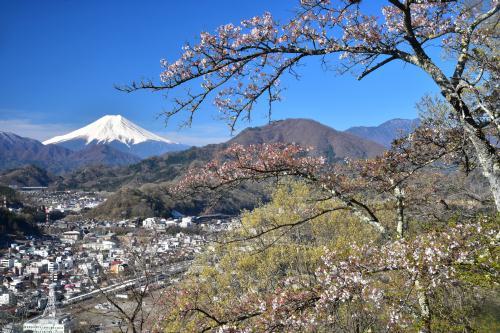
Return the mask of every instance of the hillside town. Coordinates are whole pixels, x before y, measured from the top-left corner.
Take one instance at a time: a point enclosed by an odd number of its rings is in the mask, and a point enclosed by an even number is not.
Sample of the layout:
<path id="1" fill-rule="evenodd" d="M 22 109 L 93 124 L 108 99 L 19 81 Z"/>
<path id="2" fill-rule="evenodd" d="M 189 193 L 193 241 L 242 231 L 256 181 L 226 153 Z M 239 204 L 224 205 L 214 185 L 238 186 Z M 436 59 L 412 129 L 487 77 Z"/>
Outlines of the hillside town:
<path id="1" fill-rule="evenodd" d="M 209 239 L 215 234 L 232 228 L 238 223 L 236 219 L 218 216 L 185 216 L 176 212 L 174 218 L 152 217 L 110 221 L 83 218 L 79 215 L 68 215 L 72 218 L 41 222 L 37 225 L 45 232 L 43 237 L 27 237 L 11 243 L 9 247 L 0 253 L 0 323 L 4 323 L 3 332 L 39 331 L 44 327 L 58 325 L 64 329 L 56 332 L 69 332 L 79 324 L 78 316 L 73 316 L 67 308 L 81 302 L 99 298 L 112 287 L 114 293 L 125 297 L 130 289 L 141 287 L 141 282 L 134 281 L 146 274 L 156 275 L 156 283 L 167 278 L 164 274 L 172 265 L 189 262 L 201 251 Z M 98 195 L 85 192 L 61 192 L 44 190 L 27 192 L 27 197 L 36 198 L 36 202 L 47 206 L 47 211 L 74 212 L 79 208 L 95 204 L 101 200 Z M 112 331 L 115 325 L 104 326 L 94 326 L 93 331 Z M 51 307 L 58 310 L 57 316 L 52 313 Z M 135 284 L 126 283 L 133 280 Z"/>
<path id="2" fill-rule="evenodd" d="M 42 206 L 46 208 L 48 212 L 57 211 L 62 213 L 69 212 L 79 213 L 83 210 L 93 208 L 97 206 L 105 200 L 102 194 L 95 192 L 89 192 L 69 190 L 63 191 L 50 191 L 45 188 L 20 188 L 27 201 L 29 201 L 38 206 Z M 12 188 L 16 189 L 18 188 L 14 187 Z"/>

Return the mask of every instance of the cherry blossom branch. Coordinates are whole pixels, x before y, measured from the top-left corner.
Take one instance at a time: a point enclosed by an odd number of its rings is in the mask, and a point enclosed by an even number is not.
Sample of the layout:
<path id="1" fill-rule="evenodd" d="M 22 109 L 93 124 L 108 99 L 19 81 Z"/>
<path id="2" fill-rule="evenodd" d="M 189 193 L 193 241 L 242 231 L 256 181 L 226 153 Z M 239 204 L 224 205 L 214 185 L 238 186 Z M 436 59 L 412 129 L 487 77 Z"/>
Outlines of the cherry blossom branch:
<path id="1" fill-rule="evenodd" d="M 362 221 L 372 226 L 385 238 L 387 232 L 374 213 L 368 206 L 348 193 L 351 182 L 343 177 L 342 173 L 336 174 L 335 170 L 342 166 L 326 166 L 324 158 L 316 158 L 305 155 L 308 151 L 294 145 L 274 144 L 264 144 L 247 146 L 233 145 L 221 154 L 228 159 L 223 162 L 219 160 L 212 161 L 205 168 L 189 170 L 187 174 L 174 189 L 174 193 L 189 193 L 206 189 L 211 191 L 224 189 L 238 185 L 246 181 L 262 181 L 270 179 L 279 179 L 285 177 L 296 177 L 317 185 L 317 187 L 344 204 L 341 209 L 348 208 Z"/>
<path id="2" fill-rule="evenodd" d="M 400 60 L 422 66 L 421 57 L 428 59 L 420 44 L 452 31 L 447 15 L 447 1 L 425 1 L 409 2 L 405 5 L 398 1 L 392 1 L 392 6 L 384 7 L 385 23 L 378 22 L 376 17 L 363 14 L 357 1 L 340 0 L 336 1 L 301 1 L 302 11 L 299 11 L 294 19 L 283 25 L 276 22 L 269 13 L 244 21 L 238 26 L 228 24 L 220 27 L 216 34 L 202 33 L 200 43 L 194 46 L 186 45 L 182 56 L 172 64 L 162 60 L 162 65 L 165 69 L 161 75 L 162 85 L 155 85 L 149 81 L 138 84 L 134 83 L 121 89 L 129 92 L 138 89 L 169 90 L 199 78 L 204 78 L 202 85 L 204 92 L 192 95 L 187 101 L 176 100 L 177 107 L 165 115 L 169 117 L 185 109 L 191 114 L 197 110 L 210 92 L 218 91 L 219 95 L 215 98 L 216 106 L 230 118 L 232 128 L 244 110 L 249 114 L 254 104 L 266 91 L 269 102 L 279 100 L 276 84 L 279 77 L 305 57 L 338 54 L 353 66 L 359 65 L 364 66 L 369 59 L 382 55 L 388 56 L 391 60 Z M 417 57 L 406 52 L 404 47 L 399 45 L 408 41 L 415 51 Z M 361 78 L 386 64 L 386 60 L 372 68 L 367 67 Z M 236 78 L 236 87 L 229 82 L 228 77 Z M 218 90 L 227 84 L 231 88 L 227 90 Z M 394 12 L 391 8 L 398 8 L 403 15 Z M 405 30 L 399 27 L 403 21 Z"/>
<path id="3" fill-rule="evenodd" d="M 357 79 L 360 80 L 364 78 L 364 77 L 380 68 L 385 65 L 395 60 L 400 59 L 396 56 L 391 56 L 373 66 L 366 69 L 359 75 Z"/>
<path id="4" fill-rule="evenodd" d="M 458 80 L 462 77 L 468 58 L 468 51 L 472 36 L 475 29 L 482 23 L 497 13 L 500 9 L 500 5 L 496 3 L 496 5 L 486 12 L 478 16 L 475 21 L 470 24 L 462 33 L 462 38 L 460 48 L 461 48 L 461 52 L 458 58 L 452 78 L 453 78 L 458 86 Z"/>

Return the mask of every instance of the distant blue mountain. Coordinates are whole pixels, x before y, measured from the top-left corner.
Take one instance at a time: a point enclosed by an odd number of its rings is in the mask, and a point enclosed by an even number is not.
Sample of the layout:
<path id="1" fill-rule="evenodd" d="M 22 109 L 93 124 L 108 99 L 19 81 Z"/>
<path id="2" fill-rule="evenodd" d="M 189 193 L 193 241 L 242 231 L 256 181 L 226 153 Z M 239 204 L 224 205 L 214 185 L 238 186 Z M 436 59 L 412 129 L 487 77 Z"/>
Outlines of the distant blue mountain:
<path id="1" fill-rule="evenodd" d="M 393 119 L 376 126 L 362 126 L 352 127 L 346 130 L 346 132 L 350 133 L 362 138 L 376 142 L 388 148 L 394 140 L 410 133 L 413 129 L 419 125 L 420 121 L 419 119 Z"/>
<path id="2" fill-rule="evenodd" d="M 62 173 L 91 165 L 103 165 L 112 166 L 127 165 L 139 162 L 141 159 L 134 155 L 119 150 L 109 146 L 88 146 L 79 151 L 73 151 L 57 145 L 45 145 L 36 140 L 20 136 L 13 133 L 5 132 L 0 132 L 0 170 L 4 170 L 17 168 L 32 165 L 45 169 L 53 173 Z"/>

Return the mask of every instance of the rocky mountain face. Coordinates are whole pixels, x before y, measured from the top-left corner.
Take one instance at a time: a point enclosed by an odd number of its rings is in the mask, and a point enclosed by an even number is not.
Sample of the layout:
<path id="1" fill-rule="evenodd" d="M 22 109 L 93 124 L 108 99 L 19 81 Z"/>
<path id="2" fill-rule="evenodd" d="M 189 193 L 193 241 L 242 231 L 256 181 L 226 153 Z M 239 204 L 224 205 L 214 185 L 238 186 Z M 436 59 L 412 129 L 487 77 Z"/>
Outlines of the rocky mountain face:
<path id="1" fill-rule="evenodd" d="M 68 160 L 72 154 L 72 152 L 64 148 L 56 146 L 45 146 L 40 142 L 36 140 L 19 136 L 15 134 L 7 132 L 0 132 L 0 170 L 15 168 L 30 164 L 35 164 L 46 169 L 57 170 L 64 169 L 64 161 Z"/>
<path id="2" fill-rule="evenodd" d="M 133 164 L 139 162 L 141 159 L 134 155 L 123 152 L 110 146 L 104 145 L 91 145 L 82 150 L 76 151 L 72 153 L 71 157 L 73 161 L 78 167 L 85 166 L 94 165 L 117 166 L 121 166 Z"/>
<path id="3" fill-rule="evenodd" d="M 189 147 L 188 146 L 171 141 L 146 130 L 120 115 L 107 115 L 86 126 L 64 135 L 58 136 L 43 142 L 46 145 L 56 145 L 64 147 L 74 151 L 82 150 L 92 146 L 109 146 L 125 153 L 133 155 L 142 159 L 162 154 L 166 152 L 183 150 Z"/>
<path id="4" fill-rule="evenodd" d="M 381 125 L 368 127 L 364 126 L 352 127 L 345 131 L 345 132 L 356 135 L 356 136 L 376 142 L 386 147 L 390 147 L 392 141 L 411 132 L 416 127 L 419 125 L 419 119 L 394 119 L 383 123 Z"/>

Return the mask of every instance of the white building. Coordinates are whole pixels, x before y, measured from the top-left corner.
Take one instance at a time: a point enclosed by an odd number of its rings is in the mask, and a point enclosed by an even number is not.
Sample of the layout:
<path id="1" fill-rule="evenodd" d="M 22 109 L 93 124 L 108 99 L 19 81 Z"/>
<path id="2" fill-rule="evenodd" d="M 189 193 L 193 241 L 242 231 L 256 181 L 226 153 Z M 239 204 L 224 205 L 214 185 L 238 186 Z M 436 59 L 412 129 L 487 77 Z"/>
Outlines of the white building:
<path id="1" fill-rule="evenodd" d="M 110 250 L 116 248 L 116 246 L 117 246 L 115 242 L 105 240 L 101 242 L 95 242 L 87 243 L 83 244 L 83 248 L 87 249 L 100 250 Z"/>
<path id="2" fill-rule="evenodd" d="M 81 239 L 81 233 L 78 231 L 68 231 L 63 233 L 61 238 L 63 242 L 73 243 Z"/>
<path id="3" fill-rule="evenodd" d="M 151 218 L 146 218 L 142 223 L 143 227 L 149 229 L 165 229 L 165 225 L 167 221 L 165 219 L 156 217 L 149 217 Z"/>
<path id="4" fill-rule="evenodd" d="M 40 248 L 42 249 L 35 249 L 33 252 L 34 255 L 36 255 L 40 256 L 44 258 L 48 256 L 49 254 L 48 250 L 44 248 Z"/>
<path id="5" fill-rule="evenodd" d="M 73 328 L 73 322 L 71 318 L 68 314 L 63 314 L 63 315 L 43 317 L 36 318 L 28 321 L 24 323 L 23 328 L 24 332 L 41 333 L 71 333 Z"/>
<path id="6" fill-rule="evenodd" d="M 50 261 L 49 263 L 48 261 L 47 268 L 48 266 L 48 271 L 51 273 L 57 270 L 58 270 L 58 264 L 52 261 Z"/>
<path id="7" fill-rule="evenodd" d="M 168 227 L 172 227 L 178 225 L 176 224 L 178 223 L 173 220 L 168 220 L 165 222 L 165 226 Z"/>
<path id="8" fill-rule="evenodd" d="M 18 260 L 17 259 L 14 263 L 14 267 L 20 269 L 24 267 L 25 266 L 23 262 Z"/>
<path id="9" fill-rule="evenodd" d="M 44 273 L 49 271 L 48 270 L 47 265 L 38 265 L 35 263 L 33 263 L 25 269 L 28 274 L 32 274 L 37 275 Z"/>
<path id="10" fill-rule="evenodd" d="M 151 217 L 143 220 L 142 224 L 144 228 L 154 228 L 152 227 L 156 226 L 156 219 L 152 217 Z"/>
<path id="11" fill-rule="evenodd" d="M 183 217 L 180 224 L 179 224 L 181 228 L 186 228 L 192 225 L 193 224 L 192 219 L 192 217 Z"/>
<path id="12" fill-rule="evenodd" d="M 3 267 L 11 269 L 14 265 L 14 259 L 12 258 L 5 258 L 0 261 L 0 266 Z"/>
<path id="13" fill-rule="evenodd" d="M 16 297 L 12 292 L 8 291 L 0 295 L 0 305 L 4 305 L 11 306 L 16 304 Z"/>

